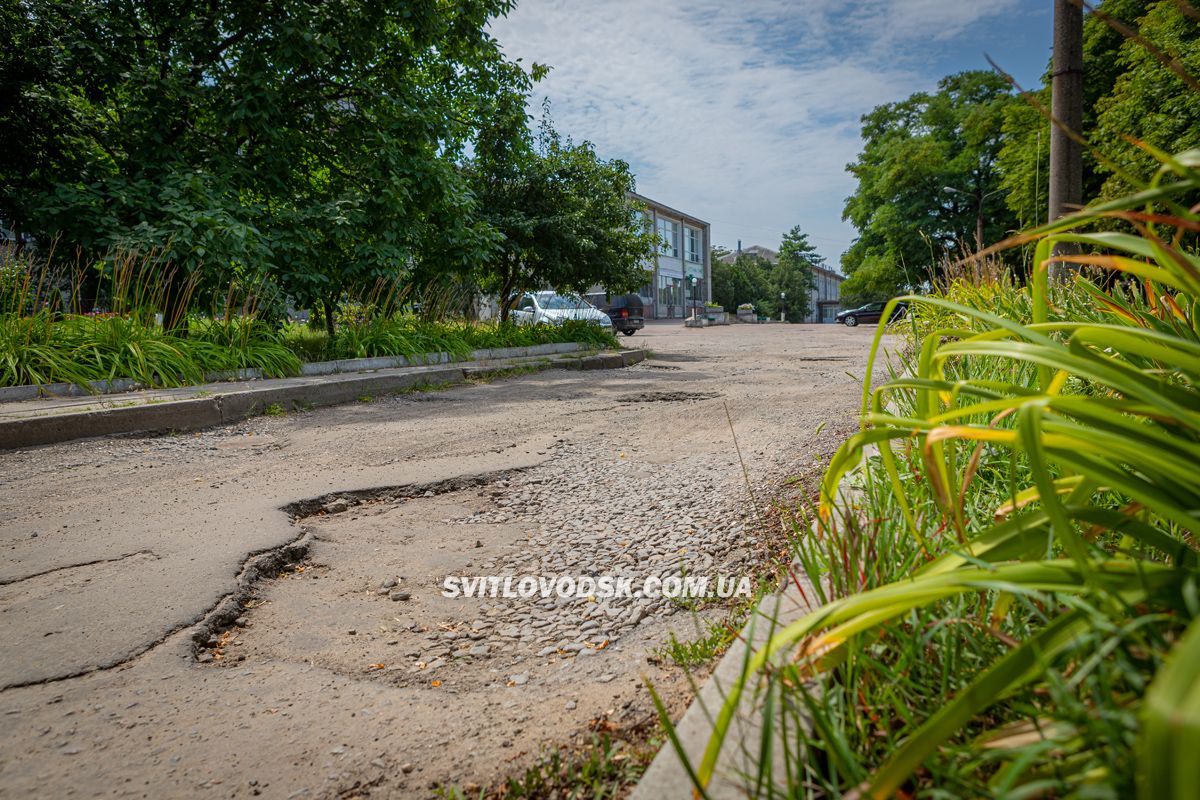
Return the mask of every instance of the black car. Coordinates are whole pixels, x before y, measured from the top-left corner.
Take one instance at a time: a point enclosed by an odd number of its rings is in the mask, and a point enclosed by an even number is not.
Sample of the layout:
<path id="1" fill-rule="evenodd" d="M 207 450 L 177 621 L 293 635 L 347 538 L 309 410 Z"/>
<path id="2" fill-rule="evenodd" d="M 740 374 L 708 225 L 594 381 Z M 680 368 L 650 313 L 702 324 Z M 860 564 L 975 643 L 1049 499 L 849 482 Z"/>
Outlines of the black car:
<path id="1" fill-rule="evenodd" d="M 644 327 L 644 306 L 641 297 L 635 293 L 607 297 L 603 294 L 596 294 L 588 295 L 587 299 L 597 308 L 609 316 L 612 321 L 614 330 L 621 332 L 628 336 L 632 336 L 636 331 Z"/>
<path id="2" fill-rule="evenodd" d="M 887 302 L 879 302 L 869 303 L 859 308 L 840 312 L 836 317 L 836 321 L 852 328 L 860 323 L 879 323 Z M 901 318 L 907 313 L 908 303 L 900 300 L 892 310 L 889 322 Z"/>

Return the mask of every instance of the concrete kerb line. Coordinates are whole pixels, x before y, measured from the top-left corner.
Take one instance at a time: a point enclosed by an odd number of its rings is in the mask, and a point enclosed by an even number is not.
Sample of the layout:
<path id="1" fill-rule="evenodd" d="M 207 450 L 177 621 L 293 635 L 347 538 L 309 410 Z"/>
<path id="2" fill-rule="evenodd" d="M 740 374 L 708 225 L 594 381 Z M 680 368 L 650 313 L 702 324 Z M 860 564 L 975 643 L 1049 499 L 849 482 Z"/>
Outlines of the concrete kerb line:
<path id="1" fill-rule="evenodd" d="M 410 368 L 411 372 L 376 372 L 330 375 L 327 381 L 314 382 L 303 379 L 280 379 L 278 383 L 246 387 L 218 393 L 142 404 L 0 420 L 0 449 L 14 449 L 111 434 L 169 430 L 195 430 L 239 421 L 274 406 L 286 409 L 309 408 L 352 402 L 366 396 L 381 396 L 430 386 L 463 383 L 469 374 L 486 365 L 493 370 L 502 369 L 507 361 L 467 362 L 452 366 Z M 580 346 L 574 344 L 564 353 L 547 355 L 530 367 L 533 371 L 557 367 L 583 370 L 617 368 L 637 363 L 645 358 L 644 351 L 632 350 L 577 357 Z M 538 357 L 541 353 L 525 353 L 523 357 Z"/>
<path id="2" fill-rule="evenodd" d="M 469 358 L 457 359 L 449 352 L 426 353 L 409 357 L 378 357 L 302 363 L 299 376 L 314 376 L 419 366 L 427 366 L 463 362 L 571 353 L 586 349 L 586 345 L 568 342 L 518 347 L 481 349 L 473 350 Z M 117 394 L 148 388 L 145 384 L 129 379 L 116 379 L 109 381 L 92 381 L 85 388 L 71 383 L 61 383 L 0 387 L 0 402 L 16 402 L 47 397 L 80 397 Z M 248 368 L 207 373 L 203 378 L 206 383 L 233 381 L 261 380 L 266 377 L 260 368 Z"/>

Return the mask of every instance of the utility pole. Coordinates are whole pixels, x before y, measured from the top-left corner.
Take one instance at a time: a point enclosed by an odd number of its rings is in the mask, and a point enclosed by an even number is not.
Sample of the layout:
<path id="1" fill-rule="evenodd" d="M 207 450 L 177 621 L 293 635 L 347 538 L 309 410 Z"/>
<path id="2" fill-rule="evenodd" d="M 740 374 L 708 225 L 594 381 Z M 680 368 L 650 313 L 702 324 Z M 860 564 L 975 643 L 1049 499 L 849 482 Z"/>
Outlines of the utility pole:
<path id="1" fill-rule="evenodd" d="M 1080 0 L 1054 0 L 1052 78 L 1052 96 L 1051 111 L 1056 122 L 1052 124 L 1050 138 L 1048 218 L 1052 221 L 1082 206 L 1082 148 L 1062 127 L 1077 135 L 1081 133 L 1083 96 L 1083 12 Z"/>

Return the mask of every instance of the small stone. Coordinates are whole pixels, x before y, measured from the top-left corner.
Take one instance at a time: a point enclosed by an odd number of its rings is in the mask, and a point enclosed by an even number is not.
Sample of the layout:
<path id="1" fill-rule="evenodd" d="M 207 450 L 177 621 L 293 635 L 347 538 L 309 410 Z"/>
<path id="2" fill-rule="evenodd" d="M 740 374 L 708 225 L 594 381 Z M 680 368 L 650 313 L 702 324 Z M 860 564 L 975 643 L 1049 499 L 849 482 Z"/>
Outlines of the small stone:
<path id="1" fill-rule="evenodd" d="M 327 514 L 335 514 L 344 512 L 348 509 L 348 505 L 344 499 L 337 499 L 326 504 L 322 507 Z"/>
<path id="2" fill-rule="evenodd" d="M 605 674 L 598 677 L 597 681 L 601 683 L 606 683 L 612 681 L 616 676 L 612 674 Z"/>
<path id="3" fill-rule="evenodd" d="M 386 763 L 381 759 L 374 759 L 369 762 L 373 766 L 374 766 L 380 769 L 386 769 Z"/>
<path id="4" fill-rule="evenodd" d="M 481 548 L 484 546 L 481 540 L 476 540 L 475 544 L 474 545 L 475 548 Z"/>
<path id="5" fill-rule="evenodd" d="M 514 685 L 518 686 L 525 685 L 528 681 L 528 675 L 525 673 L 520 673 L 509 676 L 509 681 Z"/>
<path id="6" fill-rule="evenodd" d="M 394 588 L 397 584 L 396 578 L 392 577 L 388 578 L 381 582 L 380 587 L 382 589 L 390 589 Z"/>
<path id="7" fill-rule="evenodd" d="M 402 590 L 393 590 L 388 596 L 393 601 L 402 601 L 410 599 L 411 595 L 410 592 Z"/>
<path id="8" fill-rule="evenodd" d="M 236 627 L 243 628 L 247 626 L 248 622 L 247 618 L 243 616 L 235 619 L 234 623 Z"/>
<path id="9" fill-rule="evenodd" d="M 209 663 L 214 660 L 214 656 L 210 653 L 201 653 L 197 658 L 198 663 Z"/>
<path id="10" fill-rule="evenodd" d="M 472 656 L 486 656 L 489 652 L 489 645 L 485 644 L 481 644 L 472 647 L 468 650 L 468 654 Z"/>
<path id="11" fill-rule="evenodd" d="M 353 636 L 357 634 L 357 630 L 355 629 L 350 629 L 347 631 L 348 635 L 349 635 Z"/>
<path id="12" fill-rule="evenodd" d="M 412 773 L 414 769 L 414 765 L 410 763 L 404 763 L 400 768 L 404 774 L 408 774 Z"/>
<path id="13" fill-rule="evenodd" d="M 567 702 L 565 707 L 568 711 L 577 709 L 577 703 L 574 699 Z"/>

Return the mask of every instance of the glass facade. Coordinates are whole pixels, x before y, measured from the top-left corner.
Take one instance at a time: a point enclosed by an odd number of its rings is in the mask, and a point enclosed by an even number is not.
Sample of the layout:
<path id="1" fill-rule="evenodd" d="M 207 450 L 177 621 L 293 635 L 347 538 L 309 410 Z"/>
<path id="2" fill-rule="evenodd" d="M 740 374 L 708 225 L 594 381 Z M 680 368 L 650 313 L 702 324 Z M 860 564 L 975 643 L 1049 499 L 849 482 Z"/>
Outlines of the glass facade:
<path id="1" fill-rule="evenodd" d="M 659 275 L 658 280 L 658 303 L 660 307 L 671 306 L 682 306 L 684 301 L 683 286 L 682 278 L 673 276 Z"/>
<path id="2" fill-rule="evenodd" d="M 672 220 L 659 218 L 657 221 L 657 233 L 661 241 L 660 248 L 660 254 L 665 256 L 678 257 L 679 251 L 679 224 Z"/>
<path id="3" fill-rule="evenodd" d="M 702 257 L 701 236 L 699 230 L 689 227 L 685 227 L 685 258 L 688 262 L 695 263 L 701 263 L 703 259 Z"/>

